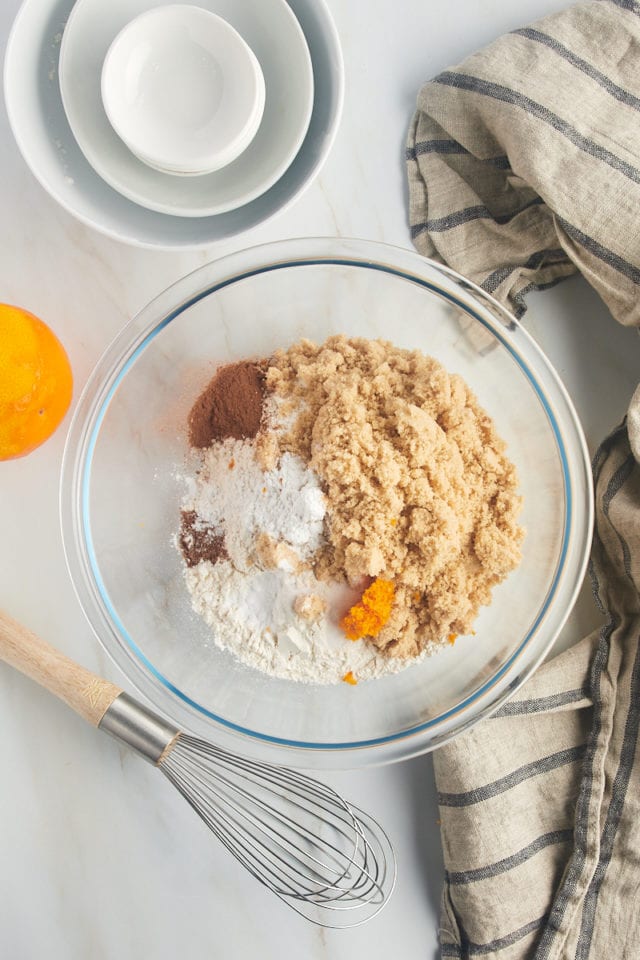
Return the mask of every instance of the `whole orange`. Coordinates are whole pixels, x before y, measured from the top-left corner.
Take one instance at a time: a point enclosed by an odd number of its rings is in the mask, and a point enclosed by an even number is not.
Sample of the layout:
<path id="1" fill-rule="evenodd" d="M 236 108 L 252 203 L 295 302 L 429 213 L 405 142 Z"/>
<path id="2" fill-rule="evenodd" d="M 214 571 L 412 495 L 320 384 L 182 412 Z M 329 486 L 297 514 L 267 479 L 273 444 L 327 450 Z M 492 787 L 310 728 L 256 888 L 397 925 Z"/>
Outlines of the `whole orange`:
<path id="1" fill-rule="evenodd" d="M 73 382 L 71 369 L 67 355 L 60 341 L 46 324 L 29 312 L 10 305 L 0 304 L 0 461 L 25 455 L 47 440 L 62 421 L 71 401 Z"/>

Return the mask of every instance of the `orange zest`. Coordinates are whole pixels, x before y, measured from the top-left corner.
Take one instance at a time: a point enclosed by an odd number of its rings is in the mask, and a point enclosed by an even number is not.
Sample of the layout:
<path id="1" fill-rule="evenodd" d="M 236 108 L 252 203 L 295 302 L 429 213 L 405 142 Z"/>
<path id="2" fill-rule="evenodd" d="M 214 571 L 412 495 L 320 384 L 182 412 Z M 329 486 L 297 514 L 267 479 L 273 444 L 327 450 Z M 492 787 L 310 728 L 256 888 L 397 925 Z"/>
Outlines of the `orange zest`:
<path id="1" fill-rule="evenodd" d="M 340 622 L 347 638 L 351 640 L 357 640 L 366 636 L 376 637 L 390 617 L 395 593 L 393 582 L 377 578 L 364 592 L 361 599 L 354 605 Z"/>
<path id="2" fill-rule="evenodd" d="M 342 680 L 350 685 L 356 685 L 357 681 L 354 676 L 351 670 L 343 676 Z"/>
<path id="3" fill-rule="evenodd" d="M 454 633 L 450 633 L 448 636 L 448 640 L 449 644 L 453 645 L 455 642 L 457 638 L 458 634 Z"/>
<path id="4" fill-rule="evenodd" d="M 28 454 L 52 435 L 64 417 L 71 402 L 73 381 L 69 360 L 61 343 L 48 326 L 28 311 L 0 303 L 0 461 Z"/>

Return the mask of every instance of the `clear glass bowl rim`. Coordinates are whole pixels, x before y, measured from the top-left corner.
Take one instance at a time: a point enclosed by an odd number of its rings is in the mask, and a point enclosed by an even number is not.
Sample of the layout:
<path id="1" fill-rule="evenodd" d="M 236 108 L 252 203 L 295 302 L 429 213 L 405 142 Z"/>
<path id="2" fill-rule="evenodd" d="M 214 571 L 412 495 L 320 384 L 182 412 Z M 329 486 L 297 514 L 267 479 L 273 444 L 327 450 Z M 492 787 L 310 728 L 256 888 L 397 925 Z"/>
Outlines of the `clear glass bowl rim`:
<path id="1" fill-rule="evenodd" d="M 202 719 L 215 721 L 215 739 L 223 745 L 236 747 L 241 737 L 247 752 L 257 752 L 264 758 L 301 766 L 344 767 L 378 764 L 403 759 L 435 749 L 496 710 L 523 685 L 547 654 L 575 602 L 587 565 L 593 521 L 593 498 L 587 448 L 577 415 L 562 383 L 540 348 L 504 307 L 484 291 L 454 271 L 411 250 L 377 242 L 338 238 L 306 238 L 273 242 L 249 248 L 201 266 L 164 290 L 127 323 L 94 366 L 78 402 L 65 444 L 60 485 L 60 511 L 64 551 L 73 586 L 94 633 L 107 653 L 141 694 L 191 733 L 203 733 Z M 100 576 L 85 529 L 88 517 L 86 500 L 88 472 L 101 420 L 122 377 L 157 333 L 189 307 L 219 289 L 253 275 L 279 269 L 316 263 L 358 266 L 387 272 L 420 284 L 455 303 L 495 334 L 523 369 L 549 415 L 562 462 L 567 500 L 564 535 L 559 563 L 547 600 L 530 630 L 510 656 L 474 693 L 434 718 L 408 729 L 373 740 L 339 743 L 309 743 L 279 738 L 240 727 L 193 702 L 155 668 L 118 623 L 118 617 L 100 583 Z M 584 522 L 578 525 L 563 435 L 542 387 L 509 341 L 514 333 L 532 349 L 562 401 L 587 475 Z M 553 601 L 572 537 L 582 537 L 571 574 L 571 596 L 543 644 L 535 634 L 536 626 Z M 516 673 L 517 662 L 534 638 L 539 641 L 534 659 Z M 448 284 L 443 287 L 424 276 L 431 271 Z M 490 693 L 505 678 L 510 682 L 491 700 Z M 456 291 L 470 291 L 472 304 L 456 295 Z M 461 718 L 454 730 L 447 723 L 454 715 Z M 157 698 L 159 690 L 166 696 L 160 704 Z"/>

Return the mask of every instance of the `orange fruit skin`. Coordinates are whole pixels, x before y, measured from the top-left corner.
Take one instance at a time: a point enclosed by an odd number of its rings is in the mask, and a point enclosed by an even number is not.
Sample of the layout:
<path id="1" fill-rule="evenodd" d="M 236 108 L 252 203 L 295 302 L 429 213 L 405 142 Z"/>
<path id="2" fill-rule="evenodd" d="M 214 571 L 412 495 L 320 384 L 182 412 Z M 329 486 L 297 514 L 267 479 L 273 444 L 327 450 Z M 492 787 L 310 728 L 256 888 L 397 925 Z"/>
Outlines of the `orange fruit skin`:
<path id="1" fill-rule="evenodd" d="M 66 414 L 72 398 L 73 380 L 70 364 L 63 346 L 49 327 L 34 315 L 20 308 L 0 303 L 0 461 L 25 456 L 39 446 L 52 435 Z"/>

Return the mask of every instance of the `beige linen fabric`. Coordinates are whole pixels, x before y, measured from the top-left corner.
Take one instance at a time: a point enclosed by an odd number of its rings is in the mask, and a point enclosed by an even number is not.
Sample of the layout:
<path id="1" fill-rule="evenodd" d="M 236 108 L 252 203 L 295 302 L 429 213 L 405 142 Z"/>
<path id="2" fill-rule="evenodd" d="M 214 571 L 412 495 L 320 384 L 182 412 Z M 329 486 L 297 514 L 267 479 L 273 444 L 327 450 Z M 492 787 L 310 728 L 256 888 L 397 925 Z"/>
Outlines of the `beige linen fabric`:
<path id="1" fill-rule="evenodd" d="M 623 960 L 640 957 L 640 759 L 637 755 L 640 699 L 640 386 L 624 421 L 600 447 L 593 462 L 597 520 L 590 568 L 595 596 L 606 621 L 603 629 L 547 664 L 499 712 L 434 754 L 446 871 L 441 924 L 441 953 L 445 957 Z M 426 84 L 420 92 L 407 147 L 411 232 L 418 250 L 453 267 L 522 314 L 526 291 L 550 286 L 579 269 L 622 324 L 639 325 L 640 317 L 640 5 L 630 0 L 596 0 L 582 3 L 508 35 Z"/>
<path id="2" fill-rule="evenodd" d="M 549 286 L 579 269 L 607 303 L 616 319 L 625 324 L 640 324 L 638 233 L 640 192 L 640 6 L 630 0 L 597 0 L 572 7 L 529 27 L 504 36 L 457 67 L 443 72 L 421 89 L 407 147 L 411 233 L 417 250 L 458 270 L 498 298 L 508 301 L 517 315 L 523 311 L 523 294 L 531 288 Z"/>

